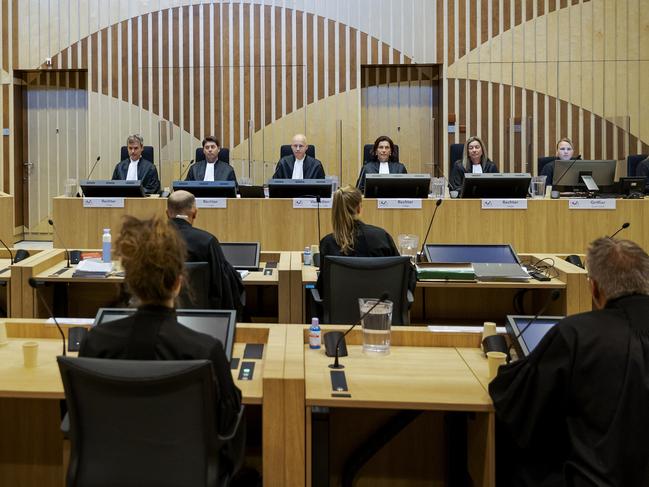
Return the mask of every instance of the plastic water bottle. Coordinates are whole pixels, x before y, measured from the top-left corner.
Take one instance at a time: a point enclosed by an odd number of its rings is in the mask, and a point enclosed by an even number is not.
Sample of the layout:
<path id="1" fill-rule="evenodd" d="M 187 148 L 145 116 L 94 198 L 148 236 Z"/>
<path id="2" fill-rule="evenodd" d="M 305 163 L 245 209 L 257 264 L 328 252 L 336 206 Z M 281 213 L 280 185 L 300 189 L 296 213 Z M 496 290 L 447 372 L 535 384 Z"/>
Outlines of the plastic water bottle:
<path id="1" fill-rule="evenodd" d="M 106 228 L 103 230 L 102 243 L 103 243 L 102 248 L 102 259 L 104 263 L 108 263 L 112 262 L 111 248 L 112 246 L 112 239 L 110 231 L 110 228 Z"/>
<path id="2" fill-rule="evenodd" d="M 312 265 L 312 255 L 311 248 L 308 246 L 306 246 L 304 252 L 304 265 Z"/>
<path id="3" fill-rule="evenodd" d="M 321 329 L 319 325 L 319 319 L 313 316 L 311 325 L 309 329 L 309 343 L 310 349 L 321 349 Z"/>

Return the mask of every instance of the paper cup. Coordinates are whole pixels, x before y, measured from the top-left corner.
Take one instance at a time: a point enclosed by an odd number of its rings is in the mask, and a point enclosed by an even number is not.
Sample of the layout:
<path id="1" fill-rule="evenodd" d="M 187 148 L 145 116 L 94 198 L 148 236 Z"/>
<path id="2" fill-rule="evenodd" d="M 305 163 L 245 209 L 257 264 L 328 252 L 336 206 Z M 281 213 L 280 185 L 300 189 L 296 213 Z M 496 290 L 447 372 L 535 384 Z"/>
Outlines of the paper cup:
<path id="1" fill-rule="evenodd" d="M 484 322 L 483 331 L 481 339 L 481 346 L 482 348 L 482 343 L 486 337 L 496 335 L 497 332 L 496 327 L 496 323 L 492 322 Z"/>
<path id="2" fill-rule="evenodd" d="M 487 353 L 487 357 L 489 369 L 489 377 L 490 381 L 494 379 L 498 372 L 498 368 L 506 363 L 506 359 L 507 355 L 503 352 L 491 351 Z"/>
<path id="3" fill-rule="evenodd" d="M 24 366 L 27 368 L 33 368 L 37 366 L 38 362 L 38 350 L 39 344 L 36 342 L 25 342 L 23 345 L 23 350 Z"/>

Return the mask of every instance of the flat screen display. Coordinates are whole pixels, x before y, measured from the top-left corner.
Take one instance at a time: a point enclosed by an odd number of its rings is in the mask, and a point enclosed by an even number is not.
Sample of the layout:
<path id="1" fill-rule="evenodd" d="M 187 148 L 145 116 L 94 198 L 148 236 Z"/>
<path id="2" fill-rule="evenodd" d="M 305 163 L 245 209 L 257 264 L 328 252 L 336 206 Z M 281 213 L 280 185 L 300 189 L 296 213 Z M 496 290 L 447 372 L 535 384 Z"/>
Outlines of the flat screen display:
<path id="1" fill-rule="evenodd" d="M 221 243 L 222 250 L 227 261 L 237 270 L 257 270 L 259 266 L 260 250 L 260 244 L 257 242 L 230 242 L 226 243 Z"/>
<path id="2" fill-rule="evenodd" d="M 236 326 L 236 312 L 233 310 L 184 310 L 180 309 L 176 311 L 178 322 L 183 325 L 195 331 L 209 335 L 220 341 L 223 344 L 227 359 L 231 359 L 234 340 L 234 334 Z M 94 326 L 128 317 L 137 311 L 135 308 L 100 308 L 95 319 Z"/>
<path id="3" fill-rule="evenodd" d="M 539 316 L 528 326 L 527 326 L 534 317 L 522 315 L 507 315 L 507 330 L 520 356 L 526 356 L 533 351 L 543 338 L 547 332 L 557 324 L 564 317 L 560 316 Z M 518 336 L 523 329 L 522 335 Z"/>
<path id="4" fill-rule="evenodd" d="M 425 248 L 426 257 L 428 262 L 439 263 L 500 263 L 504 264 L 513 263 L 520 264 L 517 254 L 510 245 L 482 245 L 478 245 L 427 244 Z"/>

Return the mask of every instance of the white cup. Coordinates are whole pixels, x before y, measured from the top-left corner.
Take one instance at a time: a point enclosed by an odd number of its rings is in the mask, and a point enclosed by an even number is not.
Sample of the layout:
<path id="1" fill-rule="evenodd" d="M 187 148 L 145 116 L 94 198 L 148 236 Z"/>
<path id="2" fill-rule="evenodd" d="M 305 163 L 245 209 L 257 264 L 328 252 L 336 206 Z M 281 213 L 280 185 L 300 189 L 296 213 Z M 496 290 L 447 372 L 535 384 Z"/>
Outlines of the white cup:
<path id="1" fill-rule="evenodd" d="M 24 366 L 27 368 L 33 368 L 37 366 L 38 362 L 38 350 L 39 346 L 38 342 L 31 341 L 23 343 L 23 350 Z"/>
<path id="2" fill-rule="evenodd" d="M 486 337 L 496 335 L 497 332 L 496 323 L 492 322 L 485 322 L 484 321 L 483 330 L 481 341 L 481 346 L 482 348 L 482 343 Z"/>
<path id="3" fill-rule="evenodd" d="M 487 357 L 489 369 L 489 381 L 493 380 L 496 376 L 498 372 L 498 368 L 506 363 L 506 359 L 507 355 L 503 352 L 491 351 L 486 353 Z"/>

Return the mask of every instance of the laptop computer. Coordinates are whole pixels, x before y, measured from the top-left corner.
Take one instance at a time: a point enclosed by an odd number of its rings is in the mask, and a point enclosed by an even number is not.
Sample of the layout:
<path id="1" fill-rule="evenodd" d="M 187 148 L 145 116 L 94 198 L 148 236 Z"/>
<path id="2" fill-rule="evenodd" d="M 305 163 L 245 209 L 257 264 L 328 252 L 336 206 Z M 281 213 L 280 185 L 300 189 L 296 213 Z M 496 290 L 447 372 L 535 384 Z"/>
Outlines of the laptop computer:
<path id="1" fill-rule="evenodd" d="M 564 318 L 563 316 L 538 316 L 530 325 L 530 321 L 535 317 L 530 315 L 507 315 L 506 329 L 519 356 L 524 357 L 530 354 L 536 347 L 548 331 Z"/>
<path id="2" fill-rule="evenodd" d="M 473 263 L 473 265 L 475 276 L 478 281 L 491 282 L 517 282 L 530 280 L 531 276 L 524 270 L 520 264 L 514 263 Z"/>
<path id="3" fill-rule="evenodd" d="M 196 310 L 178 309 L 176 312 L 178 322 L 183 325 L 195 331 L 209 335 L 220 341 L 223 345 L 227 359 L 231 361 L 234 342 L 234 336 L 236 325 L 236 312 L 233 310 Z M 136 308 L 100 308 L 97 313 L 93 326 L 127 317 L 135 313 Z"/>

